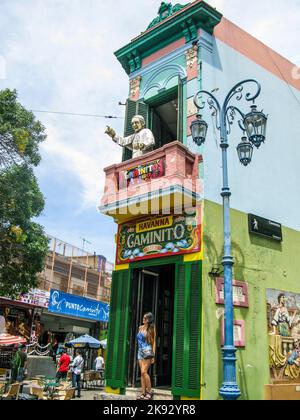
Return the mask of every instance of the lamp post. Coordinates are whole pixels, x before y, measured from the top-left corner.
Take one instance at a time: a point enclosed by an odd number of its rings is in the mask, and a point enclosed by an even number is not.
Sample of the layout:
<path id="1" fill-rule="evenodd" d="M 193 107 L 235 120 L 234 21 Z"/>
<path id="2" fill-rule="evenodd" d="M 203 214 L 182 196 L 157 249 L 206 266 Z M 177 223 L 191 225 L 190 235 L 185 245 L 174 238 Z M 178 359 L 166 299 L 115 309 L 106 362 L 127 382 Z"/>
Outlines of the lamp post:
<path id="1" fill-rule="evenodd" d="M 236 400 L 241 394 L 236 381 L 236 349 L 234 345 L 233 328 L 233 307 L 232 284 L 232 267 L 234 263 L 231 253 L 230 208 L 230 196 L 231 194 L 228 181 L 228 173 L 227 160 L 228 136 L 231 131 L 231 126 L 237 114 L 242 118 L 238 122 L 239 126 L 244 133 L 242 140 L 237 147 L 238 156 L 241 163 L 246 166 L 251 162 L 253 151 L 253 145 L 258 148 L 265 140 L 267 116 L 257 110 L 254 104 L 255 99 L 259 96 L 261 89 L 260 83 L 253 79 L 247 79 L 237 84 L 230 90 L 225 99 L 223 105 L 220 104 L 213 94 L 207 91 L 201 89 L 194 97 L 194 103 L 198 110 L 203 109 L 206 102 L 212 111 L 212 116 L 215 117 L 216 127 L 220 133 L 220 146 L 222 151 L 223 185 L 221 193 L 223 201 L 224 245 L 224 255 L 222 261 L 224 269 L 225 331 L 224 331 L 223 362 L 223 383 L 219 391 L 220 395 L 226 400 Z M 199 112 L 196 120 L 192 122 L 191 127 L 192 136 L 195 143 L 199 146 L 205 142 L 208 125 L 202 118 Z M 250 112 L 246 114 L 242 113 L 236 106 L 229 104 L 234 97 L 236 101 L 240 101 L 244 95 L 244 86 L 253 82 L 256 89 L 254 94 L 246 93 L 245 96 L 246 101 L 253 101 Z M 207 96 L 207 100 L 203 102 L 201 97 Z M 201 104 L 198 103 L 199 95 L 201 98 Z"/>

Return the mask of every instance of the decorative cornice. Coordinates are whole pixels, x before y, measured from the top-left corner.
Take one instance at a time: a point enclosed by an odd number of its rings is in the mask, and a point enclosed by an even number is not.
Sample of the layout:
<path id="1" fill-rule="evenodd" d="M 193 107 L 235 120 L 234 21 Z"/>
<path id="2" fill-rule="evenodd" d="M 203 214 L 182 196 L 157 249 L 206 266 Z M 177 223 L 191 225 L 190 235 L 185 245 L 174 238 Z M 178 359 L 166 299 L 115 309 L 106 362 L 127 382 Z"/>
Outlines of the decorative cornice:
<path id="1" fill-rule="evenodd" d="M 151 22 L 147 28 L 147 30 L 160 23 L 167 18 L 173 15 L 190 4 L 190 3 L 183 5 L 177 4 L 173 6 L 171 5 L 173 4 L 169 3 L 162 2 L 160 7 L 158 11 L 158 16 Z"/>
<path id="2" fill-rule="evenodd" d="M 134 72 L 141 68 L 142 59 L 158 51 L 173 42 L 176 41 L 184 36 L 186 43 L 197 40 L 198 29 L 201 28 L 212 35 L 215 26 L 221 21 L 222 15 L 212 7 L 203 1 L 198 0 L 180 9 L 180 10 L 149 29 L 134 39 L 129 44 L 118 50 L 115 54 L 128 75 Z"/>

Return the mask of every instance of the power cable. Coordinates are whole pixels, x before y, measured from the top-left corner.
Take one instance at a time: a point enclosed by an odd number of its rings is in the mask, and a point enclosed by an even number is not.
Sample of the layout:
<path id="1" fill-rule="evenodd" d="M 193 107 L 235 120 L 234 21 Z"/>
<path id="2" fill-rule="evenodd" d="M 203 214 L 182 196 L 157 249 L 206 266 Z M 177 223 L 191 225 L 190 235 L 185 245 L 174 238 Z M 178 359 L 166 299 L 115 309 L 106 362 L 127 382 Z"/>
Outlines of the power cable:
<path id="1" fill-rule="evenodd" d="M 54 111 L 40 110 L 36 110 L 32 109 L 31 112 L 40 113 L 47 113 L 52 114 L 67 115 L 74 116 L 91 117 L 101 118 L 112 119 L 124 119 L 124 117 L 113 116 L 109 115 L 106 116 L 94 114 L 90 114 L 74 113 L 66 112 Z"/>

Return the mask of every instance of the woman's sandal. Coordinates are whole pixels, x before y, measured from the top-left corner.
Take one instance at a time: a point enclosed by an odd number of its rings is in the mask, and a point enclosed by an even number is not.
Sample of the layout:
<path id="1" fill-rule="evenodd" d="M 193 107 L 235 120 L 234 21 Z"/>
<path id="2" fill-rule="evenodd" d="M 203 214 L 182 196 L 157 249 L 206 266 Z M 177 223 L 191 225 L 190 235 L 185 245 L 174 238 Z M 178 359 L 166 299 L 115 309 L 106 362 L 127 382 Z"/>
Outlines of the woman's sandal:
<path id="1" fill-rule="evenodd" d="M 154 396 L 153 392 L 147 392 L 143 399 L 146 400 L 152 400 L 153 398 L 153 394 Z"/>
<path id="2" fill-rule="evenodd" d="M 144 393 L 141 394 L 137 396 L 137 400 L 144 400 L 146 395 L 147 394 L 142 394 Z"/>

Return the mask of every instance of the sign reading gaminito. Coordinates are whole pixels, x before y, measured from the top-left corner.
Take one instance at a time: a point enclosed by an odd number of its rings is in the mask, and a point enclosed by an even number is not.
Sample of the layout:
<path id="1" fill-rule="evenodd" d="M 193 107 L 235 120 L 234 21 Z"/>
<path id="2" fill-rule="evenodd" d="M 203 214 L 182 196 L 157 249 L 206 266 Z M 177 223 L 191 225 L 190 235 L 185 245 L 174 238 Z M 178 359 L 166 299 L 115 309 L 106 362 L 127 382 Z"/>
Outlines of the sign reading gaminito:
<path id="1" fill-rule="evenodd" d="M 201 246 L 200 208 L 187 211 L 181 215 L 171 215 L 148 218 L 139 220 L 134 223 L 127 223 L 119 226 L 118 235 L 118 246 L 116 264 L 122 264 L 134 261 L 180 254 L 200 252 Z"/>

